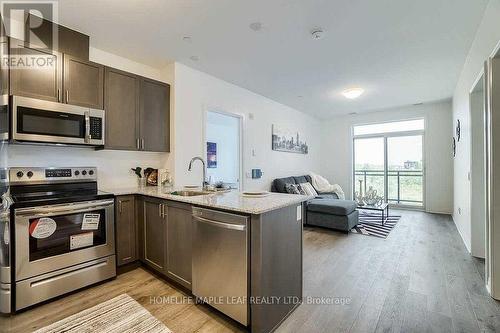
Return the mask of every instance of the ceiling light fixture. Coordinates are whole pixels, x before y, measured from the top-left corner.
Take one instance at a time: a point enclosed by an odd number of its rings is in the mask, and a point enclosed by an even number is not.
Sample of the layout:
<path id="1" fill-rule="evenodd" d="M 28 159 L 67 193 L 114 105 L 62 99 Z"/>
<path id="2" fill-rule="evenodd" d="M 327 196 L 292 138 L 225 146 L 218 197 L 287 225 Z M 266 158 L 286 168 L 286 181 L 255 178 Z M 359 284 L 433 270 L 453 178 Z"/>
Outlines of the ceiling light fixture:
<path id="1" fill-rule="evenodd" d="M 250 29 L 257 32 L 262 30 L 263 26 L 261 22 L 254 22 L 249 25 Z"/>
<path id="2" fill-rule="evenodd" d="M 355 99 L 359 97 L 364 93 L 364 89 L 360 88 L 351 88 L 343 91 L 342 94 L 345 98 L 351 99 Z"/>

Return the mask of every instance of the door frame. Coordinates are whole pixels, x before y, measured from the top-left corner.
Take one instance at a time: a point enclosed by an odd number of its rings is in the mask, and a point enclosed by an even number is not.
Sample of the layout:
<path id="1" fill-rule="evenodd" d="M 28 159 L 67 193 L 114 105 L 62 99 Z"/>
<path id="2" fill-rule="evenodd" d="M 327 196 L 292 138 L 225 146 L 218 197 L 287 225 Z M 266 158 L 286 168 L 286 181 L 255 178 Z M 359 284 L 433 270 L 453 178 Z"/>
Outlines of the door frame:
<path id="1" fill-rule="evenodd" d="M 470 251 L 471 255 L 481 258 L 485 258 L 487 251 L 488 224 L 487 217 L 487 198 L 486 171 L 487 173 L 486 158 L 487 149 L 486 142 L 486 126 L 484 129 L 483 135 L 484 163 L 483 167 L 485 180 L 484 189 L 485 195 L 484 199 L 485 227 L 485 253 L 484 257 L 479 256 L 475 253 L 473 253 L 472 244 L 472 203 L 473 199 L 472 192 L 473 184 L 474 180 L 472 172 L 473 168 L 473 158 L 472 123 L 473 114 L 472 101 L 471 97 L 480 81 L 483 80 L 484 89 L 483 98 L 483 120 L 486 121 L 487 112 L 486 99 L 486 82 L 485 69 L 483 68 L 477 76 L 472 85 L 469 91 L 469 121 L 471 125 L 470 133 L 469 165 L 468 178 L 469 182 L 468 215 L 468 219 L 471 225 L 471 246 Z"/>
<path id="2" fill-rule="evenodd" d="M 239 129 L 239 154 L 238 158 L 239 162 L 239 169 L 238 173 L 239 177 L 238 182 L 240 191 L 244 190 L 243 171 L 244 169 L 243 164 L 244 158 L 243 160 L 244 136 L 243 130 L 244 128 L 244 122 L 245 118 L 243 114 L 237 112 L 229 111 L 222 107 L 213 106 L 207 105 L 203 105 L 203 117 L 202 136 L 203 158 L 206 159 L 207 153 L 207 149 L 206 145 L 207 139 L 207 120 L 209 112 L 217 113 L 223 115 L 233 117 L 238 119 Z"/>
<path id="3" fill-rule="evenodd" d="M 384 142 L 384 199 L 388 199 L 388 178 L 387 174 L 388 168 L 388 162 L 387 139 L 392 137 L 415 136 L 422 135 L 422 141 L 422 199 L 423 201 L 422 206 L 417 206 L 401 204 L 390 204 L 391 207 L 406 209 L 421 210 L 425 211 L 426 207 L 426 154 L 425 145 L 426 141 L 425 130 L 427 127 L 427 122 L 425 117 L 419 117 L 415 118 L 403 119 L 391 121 L 375 122 L 359 124 L 353 124 L 351 127 L 352 149 L 351 182 L 353 199 L 355 199 L 356 184 L 354 184 L 355 180 L 355 139 L 383 138 Z M 419 120 L 424 119 L 424 130 L 405 131 L 397 132 L 382 133 L 362 135 L 354 135 L 354 127 L 356 126 L 386 123 L 415 120 Z"/>

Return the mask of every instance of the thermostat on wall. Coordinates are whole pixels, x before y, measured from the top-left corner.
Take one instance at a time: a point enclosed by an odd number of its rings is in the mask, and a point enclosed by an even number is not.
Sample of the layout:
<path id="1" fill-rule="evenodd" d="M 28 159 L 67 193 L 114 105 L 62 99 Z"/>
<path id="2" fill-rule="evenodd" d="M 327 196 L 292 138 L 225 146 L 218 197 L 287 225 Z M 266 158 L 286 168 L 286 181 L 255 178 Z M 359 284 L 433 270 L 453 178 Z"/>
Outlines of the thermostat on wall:
<path id="1" fill-rule="evenodd" d="M 262 177 L 263 173 L 261 169 L 252 169 L 252 179 L 260 179 Z"/>

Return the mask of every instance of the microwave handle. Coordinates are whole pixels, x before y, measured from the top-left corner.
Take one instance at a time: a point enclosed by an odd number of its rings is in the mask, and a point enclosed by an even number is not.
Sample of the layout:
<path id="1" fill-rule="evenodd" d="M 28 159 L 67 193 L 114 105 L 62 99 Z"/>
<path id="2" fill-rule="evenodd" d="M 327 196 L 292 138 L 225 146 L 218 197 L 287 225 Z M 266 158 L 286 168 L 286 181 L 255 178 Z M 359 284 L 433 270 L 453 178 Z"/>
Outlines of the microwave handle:
<path id="1" fill-rule="evenodd" d="M 85 113 L 85 143 L 90 143 L 91 138 L 90 129 L 90 113 L 91 112 L 87 111 Z"/>

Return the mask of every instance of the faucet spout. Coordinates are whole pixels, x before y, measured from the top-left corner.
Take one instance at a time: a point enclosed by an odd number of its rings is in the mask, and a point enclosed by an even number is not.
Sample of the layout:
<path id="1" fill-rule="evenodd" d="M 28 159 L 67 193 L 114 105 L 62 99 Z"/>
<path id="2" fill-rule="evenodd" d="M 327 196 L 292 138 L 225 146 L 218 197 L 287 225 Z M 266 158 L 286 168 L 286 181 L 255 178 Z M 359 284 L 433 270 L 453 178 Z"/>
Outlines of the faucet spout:
<path id="1" fill-rule="evenodd" d="M 190 162 L 188 167 L 188 171 L 192 171 L 193 162 L 197 160 L 201 162 L 203 167 L 203 174 L 202 185 L 202 189 L 205 190 L 206 188 L 206 164 L 202 157 L 193 157 Z"/>

